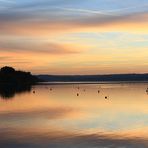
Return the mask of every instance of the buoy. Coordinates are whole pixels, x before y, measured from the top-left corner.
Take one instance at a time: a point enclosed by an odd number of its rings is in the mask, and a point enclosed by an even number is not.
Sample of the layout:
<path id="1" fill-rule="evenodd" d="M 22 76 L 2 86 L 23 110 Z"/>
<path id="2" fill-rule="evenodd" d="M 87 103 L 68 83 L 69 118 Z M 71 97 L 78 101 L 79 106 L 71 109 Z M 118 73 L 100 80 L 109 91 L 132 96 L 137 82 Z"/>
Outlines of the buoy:
<path id="1" fill-rule="evenodd" d="M 105 95 L 105 99 L 108 99 L 107 95 L 106 97 Z"/>
<path id="2" fill-rule="evenodd" d="M 79 93 L 77 93 L 77 96 L 79 96 Z"/>
<path id="3" fill-rule="evenodd" d="M 100 93 L 100 90 L 98 90 L 98 93 Z"/>

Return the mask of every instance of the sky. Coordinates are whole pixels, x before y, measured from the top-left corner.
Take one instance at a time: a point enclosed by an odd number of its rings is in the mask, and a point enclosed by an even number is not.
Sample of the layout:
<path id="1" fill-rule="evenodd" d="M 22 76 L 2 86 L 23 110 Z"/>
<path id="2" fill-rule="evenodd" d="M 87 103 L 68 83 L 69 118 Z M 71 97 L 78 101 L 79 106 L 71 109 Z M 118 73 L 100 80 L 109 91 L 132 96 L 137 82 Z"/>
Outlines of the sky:
<path id="1" fill-rule="evenodd" d="M 7 66 L 12 66 L 19 70 L 31 71 L 34 74 L 54 74 L 58 75 L 62 74 L 102 74 L 125 73 L 148 73 L 148 0 L 80 0 L 12 0 L 0 0 L 0 67 Z"/>

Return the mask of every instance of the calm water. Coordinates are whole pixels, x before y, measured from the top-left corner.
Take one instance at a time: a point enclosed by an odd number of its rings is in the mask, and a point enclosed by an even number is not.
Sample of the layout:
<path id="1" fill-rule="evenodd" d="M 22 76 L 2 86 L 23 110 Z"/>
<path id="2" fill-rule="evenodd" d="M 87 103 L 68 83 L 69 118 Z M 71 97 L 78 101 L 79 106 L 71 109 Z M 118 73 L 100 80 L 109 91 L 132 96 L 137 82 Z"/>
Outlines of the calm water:
<path id="1" fill-rule="evenodd" d="M 32 148 L 37 147 L 46 148 L 120 148 L 148 148 L 148 95 L 146 92 L 146 88 L 148 87 L 148 83 L 124 83 L 122 84 L 79 84 L 39 85 L 35 86 L 30 90 L 13 95 L 8 98 L 3 95 L 0 98 L 0 147 L 4 148 L 11 147 Z"/>

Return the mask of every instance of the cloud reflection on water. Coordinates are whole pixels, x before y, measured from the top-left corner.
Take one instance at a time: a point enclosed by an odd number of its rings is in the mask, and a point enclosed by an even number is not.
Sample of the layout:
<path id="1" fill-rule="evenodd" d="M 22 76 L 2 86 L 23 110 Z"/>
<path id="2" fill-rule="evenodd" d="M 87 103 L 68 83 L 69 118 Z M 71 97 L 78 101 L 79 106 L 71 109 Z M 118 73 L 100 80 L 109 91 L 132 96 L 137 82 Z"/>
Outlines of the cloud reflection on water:
<path id="1" fill-rule="evenodd" d="M 148 112 L 148 101 L 146 92 L 147 84 L 88 84 L 79 85 L 79 90 L 77 84 L 73 85 L 69 84 L 69 85 L 44 85 L 32 87 L 37 93 L 28 93 L 20 95 L 16 95 L 13 100 L 0 100 L 1 104 L 0 113 L 0 147 L 28 147 L 69 148 L 93 148 L 97 147 L 100 148 L 104 147 L 111 148 L 118 148 L 122 147 L 129 148 L 144 148 L 148 147 L 148 126 L 147 122 Z M 109 95 L 109 100 L 104 99 L 105 95 Z M 79 98 L 75 95 L 79 93 Z M 52 86 L 52 91 L 49 90 Z M 98 95 L 98 88 L 100 92 Z"/>
<path id="2" fill-rule="evenodd" d="M 129 148 L 147 148 L 148 144 L 147 139 L 143 138 L 139 138 L 135 136 L 131 137 L 126 135 L 110 133 L 111 134 L 101 133 L 96 133 L 92 134 L 73 132 L 68 132 L 55 130 L 51 129 L 39 131 L 39 129 L 30 130 L 24 129 L 6 129 L 1 132 L 0 139 L 0 147 L 7 146 L 7 148 L 12 147 L 35 147 L 40 148 L 44 147 L 51 148 L 96 148 L 94 147 L 101 148 L 105 147 L 110 148 L 118 148 L 122 147 Z"/>

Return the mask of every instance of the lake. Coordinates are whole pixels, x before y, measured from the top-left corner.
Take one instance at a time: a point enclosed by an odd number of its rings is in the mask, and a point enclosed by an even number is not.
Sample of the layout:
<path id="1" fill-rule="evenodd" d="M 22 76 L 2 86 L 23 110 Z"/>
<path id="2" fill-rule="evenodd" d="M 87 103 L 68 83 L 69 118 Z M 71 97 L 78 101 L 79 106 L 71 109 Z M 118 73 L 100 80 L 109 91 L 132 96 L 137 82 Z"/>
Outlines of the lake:
<path id="1" fill-rule="evenodd" d="M 4 95 L 1 91 L 0 104 L 0 147 L 5 148 L 19 148 L 17 147 L 26 148 L 74 148 L 144 148 L 148 148 L 148 95 L 146 91 L 148 83 L 122 83 L 88 84 L 74 84 L 70 83 L 64 84 L 48 84 L 43 84 L 34 86 L 26 91 L 16 92 L 12 95 Z"/>

